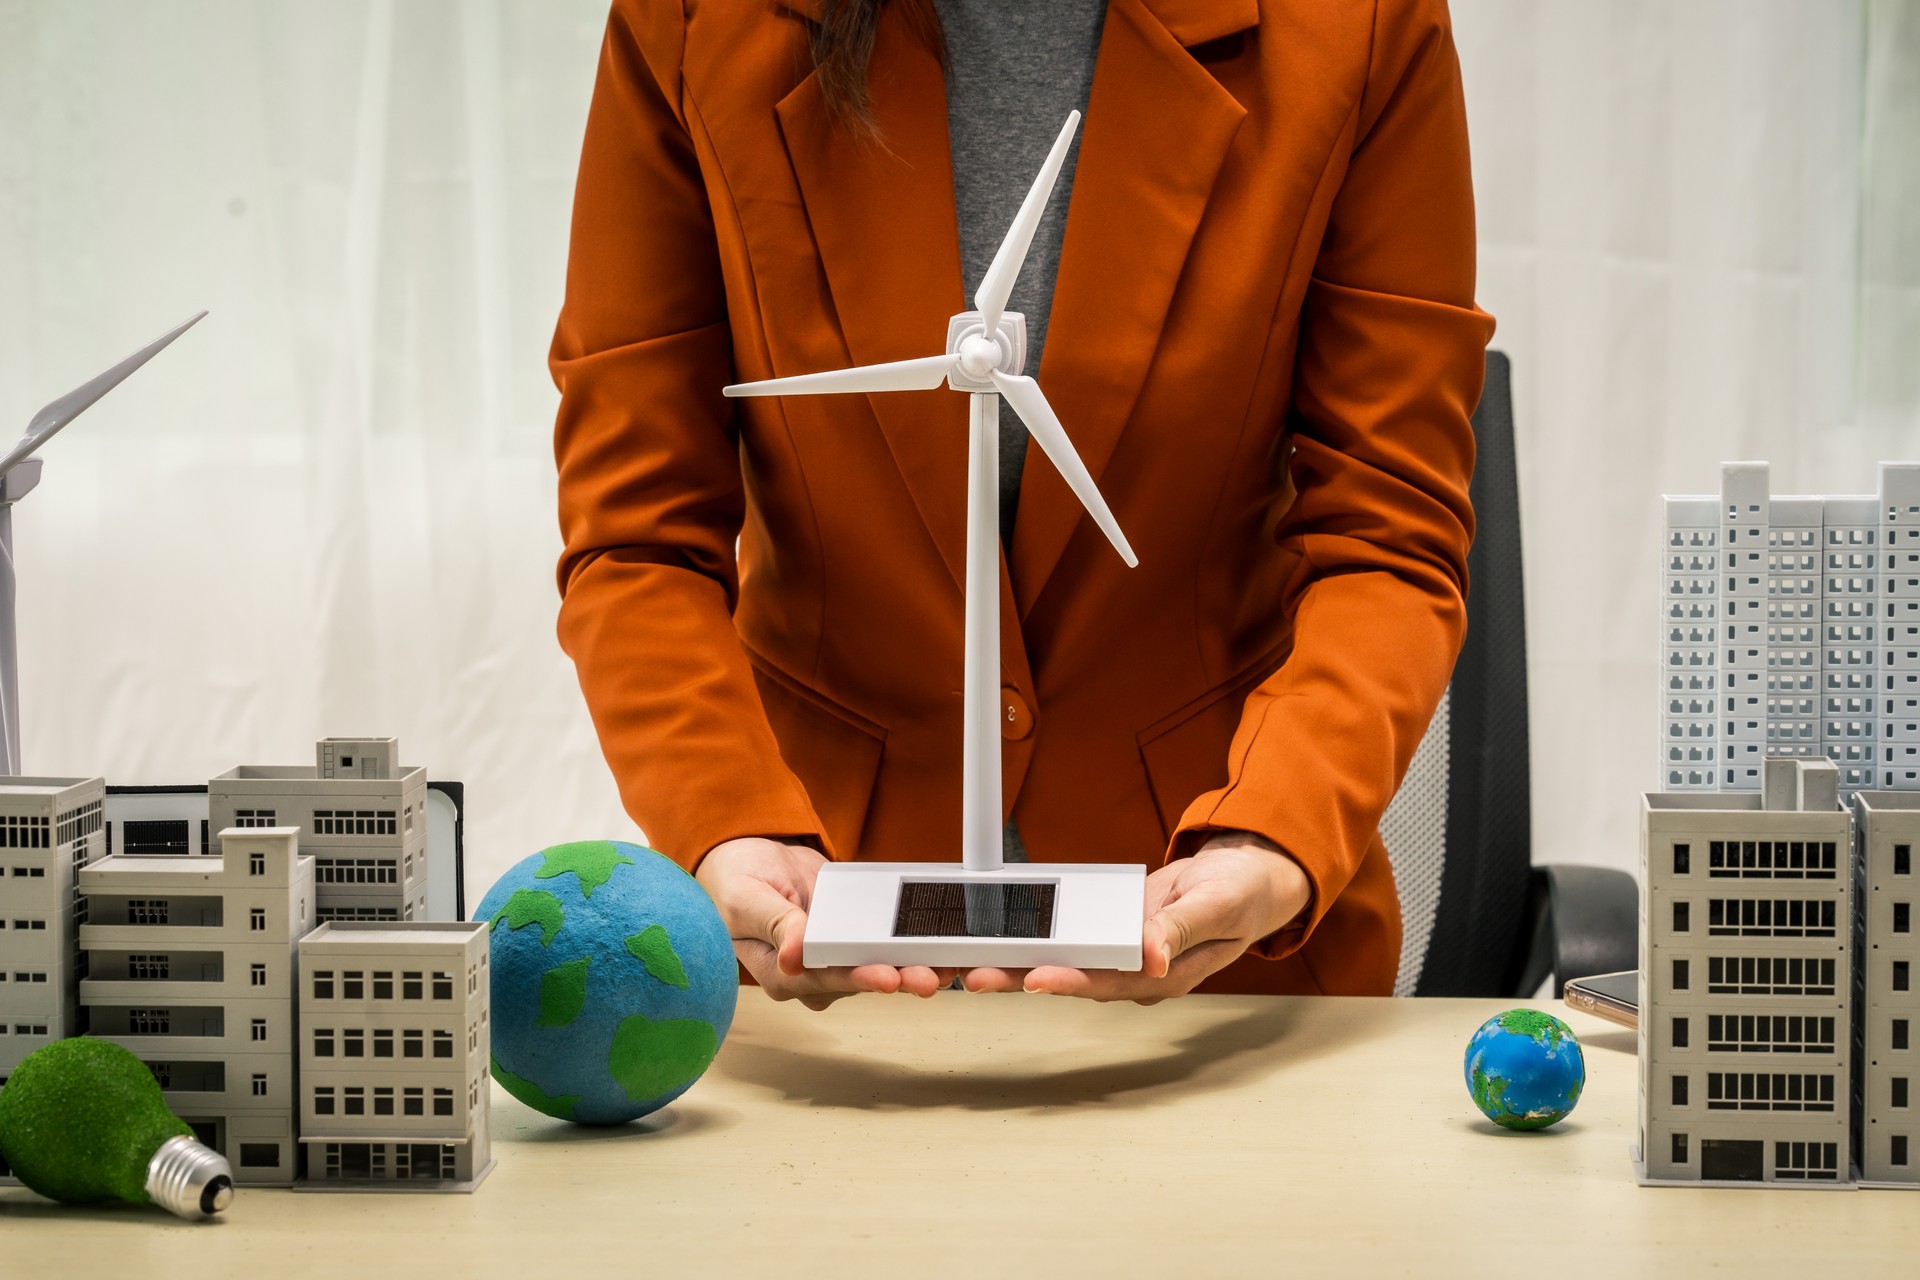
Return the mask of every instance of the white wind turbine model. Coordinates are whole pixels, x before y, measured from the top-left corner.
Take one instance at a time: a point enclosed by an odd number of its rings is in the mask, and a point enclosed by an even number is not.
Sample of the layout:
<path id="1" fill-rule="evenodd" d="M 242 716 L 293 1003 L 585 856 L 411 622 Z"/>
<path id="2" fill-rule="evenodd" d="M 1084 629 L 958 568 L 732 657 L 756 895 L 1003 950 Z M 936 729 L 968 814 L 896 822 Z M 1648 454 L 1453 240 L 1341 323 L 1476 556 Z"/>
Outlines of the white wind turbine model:
<path id="1" fill-rule="evenodd" d="M 947 387 L 970 394 L 967 542 L 965 555 L 962 863 L 831 863 L 821 869 L 810 908 L 803 958 L 808 967 L 866 964 L 1029 967 L 1044 964 L 1137 971 L 1142 965 L 1143 866 L 1068 864 L 1003 866 L 999 650 L 998 401 L 1003 395 L 1128 566 L 1138 561 L 1038 383 L 1024 375 L 1026 318 L 1004 308 L 1072 142 L 1081 115 L 1070 115 L 973 298 L 977 309 L 951 317 L 944 355 L 727 386 L 725 396 L 890 392 Z"/>
<path id="2" fill-rule="evenodd" d="M 41 409 L 30 421 L 21 439 L 0 460 L 0 775 L 11 776 L 21 772 L 16 600 L 17 583 L 12 551 L 11 523 L 12 505 L 38 485 L 41 463 L 33 456 L 46 441 L 208 313 L 203 310 L 137 352 Z"/>

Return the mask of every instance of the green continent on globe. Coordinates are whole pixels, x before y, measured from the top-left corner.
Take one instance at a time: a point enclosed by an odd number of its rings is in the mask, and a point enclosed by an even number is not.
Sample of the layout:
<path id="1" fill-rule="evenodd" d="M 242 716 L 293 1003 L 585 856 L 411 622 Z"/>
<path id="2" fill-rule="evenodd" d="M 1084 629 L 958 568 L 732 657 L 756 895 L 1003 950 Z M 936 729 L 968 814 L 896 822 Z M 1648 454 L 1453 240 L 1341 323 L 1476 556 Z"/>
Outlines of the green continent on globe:
<path id="1" fill-rule="evenodd" d="M 652 977 L 664 983 L 683 989 L 689 986 L 687 975 L 666 929 L 658 924 L 652 924 L 641 932 L 626 939 L 625 944 L 630 954 L 639 959 Z"/>
<path id="2" fill-rule="evenodd" d="M 529 924 L 537 924 L 542 929 L 542 946 L 550 945 L 563 926 L 565 918 L 564 908 L 558 897 L 545 890 L 518 889 L 514 891 L 504 906 L 495 913 L 490 922 L 490 930 L 497 928 L 504 918 L 509 930 L 517 930 Z"/>
<path id="3" fill-rule="evenodd" d="M 542 976 L 540 994 L 540 1012 L 536 1025 L 544 1027 L 563 1027 L 574 1021 L 585 1007 L 587 996 L 587 972 L 592 957 L 583 957 L 551 968 Z"/>
<path id="4" fill-rule="evenodd" d="M 1565 1028 L 1558 1018 L 1540 1011 L 1526 1008 L 1516 1008 L 1500 1015 L 1498 1021 L 1502 1029 L 1514 1034 L 1526 1036 L 1550 1050 L 1557 1048 L 1562 1038 Z"/>
<path id="5" fill-rule="evenodd" d="M 609 1073 L 634 1102 L 648 1102 L 700 1076 L 716 1055 L 720 1045 L 714 1027 L 706 1021 L 687 1019 L 653 1021 L 638 1013 L 622 1020 L 615 1031 L 608 1059 Z"/>
<path id="6" fill-rule="evenodd" d="M 619 852 L 612 842 L 601 840 L 575 842 L 552 847 L 542 852 L 543 865 L 533 873 L 536 879 L 550 879 L 570 872 L 576 875 L 583 897 L 590 899 L 595 889 L 605 884 L 619 865 L 634 865 L 633 859 Z"/>
<path id="7" fill-rule="evenodd" d="M 1494 1116 L 1505 1114 L 1506 1110 L 1504 1099 L 1507 1081 L 1501 1077 L 1489 1075 L 1480 1065 L 1475 1064 L 1472 1075 L 1472 1091 L 1475 1102 L 1485 1115 Z"/>
<path id="8" fill-rule="evenodd" d="M 549 1095 L 536 1084 L 503 1068 L 497 1058 L 490 1055 L 492 1075 L 511 1095 L 529 1107 L 556 1118 L 571 1120 L 581 1095 Z"/>

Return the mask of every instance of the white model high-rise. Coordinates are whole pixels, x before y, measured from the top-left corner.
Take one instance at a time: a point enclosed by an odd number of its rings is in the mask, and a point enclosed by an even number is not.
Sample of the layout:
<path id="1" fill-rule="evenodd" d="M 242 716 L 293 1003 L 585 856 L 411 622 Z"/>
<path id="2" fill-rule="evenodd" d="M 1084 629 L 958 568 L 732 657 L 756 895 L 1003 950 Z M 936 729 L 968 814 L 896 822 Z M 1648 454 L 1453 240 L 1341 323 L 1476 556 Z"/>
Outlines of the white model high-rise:
<path id="1" fill-rule="evenodd" d="M 324 923 L 302 941 L 300 959 L 300 1131 L 310 1185 L 398 1184 L 469 1191 L 490 1171 L 490 990 L 488 926 L 483 922 L 418 922 L 394 924 Z"/>
<path id="2" fill-rule="evenodd" d="M 213 829 L 283 825 L 299 828 L 301 853 L 313 856 L 319 922 L 356 920 L 399 921 L 426 917 L 426 769 L 400 765 L 396 739 L 389 738 L 328 738 L 316 743 L 314 766 L 240 766 L 209 780 L 209 806 Z"/>
<path id="3" fill-rule="evenodd" d="M 88 908 L 78 938 L 90 961 L 78 993 L 92 1034 L 127 1047 L 154 1071 L 168 1105 L 209 1146 L 228 1157 L 237 1184 L 291 1185 L 297 1171 L 294 1114 L 294 981 L 296 945 L 315 925 L 314 860 L 298 854 L 298 831 L 288 827 L 222 830 L 217 854 L 109 856 L 80 869 L 77 879 Z"/>
<path id="4" fill-rule="evenodd" d="M 805 952 L 808 966 L 879 963 L 1034 965 L 1042 962 L 1138 970 L 1143 868 L 1097 865 L 1023 866 L 1017 879 L 1002 876 L 1002 801 L 999 590 L 998 447 L 999 402 L 1003 396 L 1123 560 L 1132 567 L 1137 559 L 1051 405 L 1033 378 L 1025 376 L 1025 316 L 1006 311 L 1007 301 L 1073 140 L 1081 115 L 1072 111 L 973 297 L 976 309 L 951 316 L 943 355 L 752 382 L 724 387 L 727 397 L 932 390 L 942 386 L 969 394 L 967 539 L 965 555 L 961 855 L 958 872 L 923 863 L 832 864 L 822 870 L 810 915 Z M 945 892 L 931 895 L 917 911 L 908 898 L 916 887 Z M 955 924 L 907 925 L 913 916 Z"/>
<path id="5" fill-rule="evenodd" d="M 1671 791 L 1758 791 L 1765 756 L 1826 757 L 1839 769 L 1842 796 L 1864 789 L 1920 791 L 1920 463 L 1882 463 L 1875 495 L 1777 498 L 1769 494 L 1767 463 L 1725 463 L 1720 495 L 1667 497 L 1662 623 L 1661 789 Z"/>

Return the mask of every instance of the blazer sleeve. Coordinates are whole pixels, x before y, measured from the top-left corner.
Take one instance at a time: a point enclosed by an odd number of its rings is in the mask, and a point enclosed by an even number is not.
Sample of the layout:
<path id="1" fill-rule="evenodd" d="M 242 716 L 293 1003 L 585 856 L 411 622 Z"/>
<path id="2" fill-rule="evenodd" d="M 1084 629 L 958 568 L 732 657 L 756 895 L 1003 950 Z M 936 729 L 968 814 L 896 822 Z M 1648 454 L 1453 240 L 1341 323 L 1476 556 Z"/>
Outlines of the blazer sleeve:
<path id="1" fill-rule="evenodd" d="M 1242 829 L 1267 837 L 1298 861 L 1312 884 L 1313 900 L 1305 915 L 1254 950 L 1275 959 L 1298 949 L 1352 879 L 1448 684 L 1465 631 L 1466 558 L 1474 527 L 1468 492 L 1475 448 L 1468 418 L 1479 397 L 1492 321 L 1473 302 L 1476 247 L 1465 113 L 1459 71 L 1443 0 L 1382 0 L 1350 155 L 1304 301 L 1291 404 L 1292 478 L 1297 495 L 1274 535 L 1300 558 L 1279 603 L 1293 624 L 1294 647 L 1280 668 L 1249 694 L 1230 748 L 1227 784 L 1190 804 L 1169 843 L 1169 858 L 1190 853 L 1211 830 Z"/>
<path id="2" fill-rule="evenodd" d="M 554 439 L 561 534 L 559 640 L 574 662 L 595 728 L 625 805 L 653 845 L 690 869 L 714 843 L 745 834 L 792 838 L 827 847 L 826 832 L 801 783 L 783 761 L 731 618 L 739 589 L 735 549 L 745 507 L 735 421 L 720 388 L 732 379 L 731 340 L 715 231 L 679 88 L 684 15 L 679 5 L 621 3 L 611 13 L 591 103 L 577 184 L 564 302 L 550 352 L 550 368 L 561 394 Z"/>

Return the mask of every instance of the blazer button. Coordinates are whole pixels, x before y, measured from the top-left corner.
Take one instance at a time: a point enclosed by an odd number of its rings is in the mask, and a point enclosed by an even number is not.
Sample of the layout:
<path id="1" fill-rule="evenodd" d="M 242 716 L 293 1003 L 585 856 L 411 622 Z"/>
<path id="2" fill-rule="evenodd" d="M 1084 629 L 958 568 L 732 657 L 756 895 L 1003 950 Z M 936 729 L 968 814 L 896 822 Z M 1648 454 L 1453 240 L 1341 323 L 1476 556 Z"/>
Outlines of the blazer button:
<path id="1" fill-rule="evenodd" d="M 1032 733 L 1033 719 L 1031 710 L 1027 703 L 1015 689 L 1003 686 L 1001 690 L 1001 731 L 1004 738 L 1012 740 L 1025 739 Z"/>

